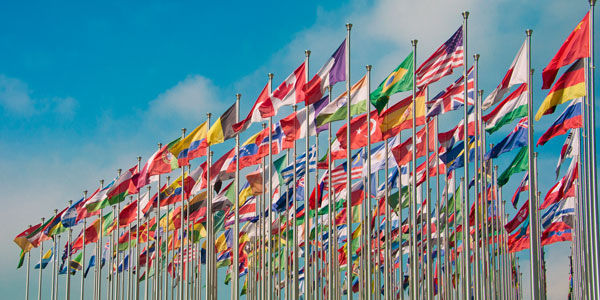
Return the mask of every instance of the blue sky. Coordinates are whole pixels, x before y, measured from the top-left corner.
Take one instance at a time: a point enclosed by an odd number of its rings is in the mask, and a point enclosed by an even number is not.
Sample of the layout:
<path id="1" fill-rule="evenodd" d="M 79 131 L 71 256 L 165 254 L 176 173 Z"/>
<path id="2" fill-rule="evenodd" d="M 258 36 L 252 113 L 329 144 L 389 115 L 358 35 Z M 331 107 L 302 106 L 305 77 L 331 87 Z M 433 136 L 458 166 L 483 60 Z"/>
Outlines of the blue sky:
<path id="1" fill-rule="evenodd" d="M 14 269 L 18 256 L 18 249 L 11 239 L 23 229 L 67 205 L 67 201 L 79 199 L 83 190 L 95 190 L 99 179 L 113 178 L 117 168 L 130 168 L 139 154 L 145 160 L 155 149 L 157 142 L 168 142 L 180 135 L 180 127 L 193 128 L 205 120 L 207 111 L 218 116 L 234 102 L 236 93 L 242 93 L 242 116 L 246 113 L 266 82 L 268 72 L 275 73 L 274 83 L 278 84 L 302 62 L 305 49 L 312 49 L 310 76 L 321 66 L 345 37 L 345 22 L 353 23 L 351 54 L 352 79 L 359 79 L 364 73 L 364 65 L 373 64 L 372 86 L 378 83 L 410 53 L 410 39 L 419 39 L 418 63 L 428 56 L 461 25 L 460 11 L 469 10 L 469 60 L 473 53 L 480 53 L 480 87 L 488 93 L 498 84 L 525 38 L 524 29 L 533 28 L 534 103 L 536 108 L 547 93 L 541 90 L 541 71 L 588 9 L 587 2 L 545 1 L 542 7 L 538 1 L 500 1 L 492 3 L 473 1 L 432 2 L 355 0 L 343 3 L 336 1 L 267 2 L 203 3 L 184 2 L 166 3 L 157 1 L 91 4 L 76 2 L 7 3 L 0 12 L 0 90 L 0 156 L 0 187 L 3 191 L 0 240 L 5 246 L 0 251 L 0 289 L 15 297 L 23 294 L 25 271 Z M 567 289 L 568 243 L 547 247 L 550 299 L 565 297 Z M 539 149 L 541 165 L 555 165 L 559 148 L 565 140 L 561 136 Z M 542 196 L 554 182 L 554 176 L 543 173 L 539 179 Z M 522 251 L 521 256 L 524 288 L 528 286 L 528 251 Z M 509 198 L 523 175 L 515 175 L 504 190 L 505 199 Z M 535 125 L 537 138 L 555 117 L 545 117 Z M 515 152 L 501 156 L 497 162 L 501 170 L 514 158 Z M 511 125 L 487 139 L 497 142 L 513 129 Z M 455 114 L 442 121 L 444 131 L 454 124 L 459 116 Z M 436 92 L 459 75 L 455 74 L 432 87 Z M 228 150 L 231 144 L 223 144 L 214 151 Z M 333 93 L 340 93 L 343 87 L 336 87 Z M 255 124 L 247 134 L 259 127 Z"/>

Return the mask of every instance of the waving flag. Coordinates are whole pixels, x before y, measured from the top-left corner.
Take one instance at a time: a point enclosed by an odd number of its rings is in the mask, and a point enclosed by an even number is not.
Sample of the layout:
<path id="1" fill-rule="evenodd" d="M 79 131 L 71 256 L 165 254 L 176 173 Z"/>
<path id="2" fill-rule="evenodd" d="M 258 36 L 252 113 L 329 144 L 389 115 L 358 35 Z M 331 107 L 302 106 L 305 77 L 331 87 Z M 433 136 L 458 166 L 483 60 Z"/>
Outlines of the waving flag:
<path id="1" fill-rule="evenodd" d="M 348 171 L 346 160 L 339 165 L 333 168 L 331 172 L 331 184 L 334 189 L 336 189 L 340 186 L 345 184 L 346 180 L 346 175 Z M 359 149 L 352 157 L 351 164 L 351 176 L 353 180 L 361 178 L 362 176 L 364 164 L 362 157 L 363 149 Z M 329 176 L 324 175 L 325 189 L 327 190 L 329 186 Z"/>
<path id="2" fill-rule="evenodd" d="M 47 265 L 51 262 L 53 255 L 53 248 L 50 248 L 42 257 L 40 261 L 35 265 L 34 269 L 45 269 Z"/>
<path id="3" fill-rule="evenodd" d="M 529 189 L 528 180 L 528 174 L 527 172 L 517 188 L 511 200 L 512 203 L 514 208 L 516 208 L 518 201 L 520 193 L 528 190 Z"/>
<path id="4" fill-rule="evenodd" d="M 582 98 L 578 98 L 573 100 L 569 105 L 554 122 L 542 136 L 541 136 L 536 145 L 538 146 L 543 145 L 552 138 L 561 135 L 565 134 L 570 129 L 576 128 L 580 128 L 583 126 L 582 119 Z"/>
<path id="5" fill-rule="evenodd" d="M 357 149 L 367 145 L 367 136 L 370 135 L 370 143 L 376 143 L 382 141 L 383 139 L 380 127 L 379 119 L 374 110 L 371 114 L 371 119 L 367 121 L 367 114 L 363 114 L 352 119 L 350 123 L 351 136 L 350 145 L 351 149 Z M 336 137 L 342 146 L 347 145 L 347 136 L 346 132 L 347 124 L 345 124 L 336 132 Z M 368 124 L 367 122 L 370 122 L 370 132 L 368 132 Z"/>
<path id="6" fill-rule="evenodd" d="M 286 139 L 288 141 L 292 141 L 310 136 L 316 135 L 315 110 L 313 105 L 310 105 L 299 110 L 280 120 L 280 123 Z M 306 111 L 307 107 L 309 113 L 307 121 L 306 117 Z M 307 133 L 306 123 L 308 122 L 309 127 Z"/>
<path id="7" fill-rule="evenodd" d="M 547 66 L 544 69 L 542 73 L 543 81 L 542 89 L 548 89 L 552 84 L 560 68 L 571 63 L 580 58 L 589 57 L 589 35 L 589 11 L 571 33 Z"/>
<path id="8" fill-rule="evenodd" d="M 391 95 L 400 92 L 407 91 L 412 89 L 413 73 L 414 68 L 413 63 L 413 53 L 411 52 L 397 68 L 389 74 L 385 80 L 370 94 L 370 101 L 377 110 L 380 114 L 387 104 Z"/>
<path id="9" fill-rule="evenodd" d="M 97 209 L 102 202 L 106 199 L 108 191 L 111 189 L 113 184 L 114 184 L 114 180 L 111 182 L 105 187 L 101 190 L 96 192 L 85 201 L 84 208 L 85 206 L 88 212 L 91 212 L 100 211 Z"/>
<path id="10" fill-rule="evenodd" d="M 528 170 L 528 146 L 522 148 L 517 154 L 513 160 L 502 174 L 498 176 L 497 182 L 499 186 L 504 186 L 508 181 L 511 175 Z"/>
<path id="11" fill-rule="evenodd" d="M 169 150 L 173 155 L 177 158 L 179 166 L 185 166 L 189 165 L 189 160 L 206 155 L 206 149 L 208 145 L 206 140 L 208 132 L 208 123 L 209 122 L 205 121 L 191 132 L 188 136 L 180 140 L 172 146 Z"/>
<path id="12" fill-rule="evenodd" d="M 380 128 L 384 139 L 387 139 L 398 135 L 403 130 L 412 128 L 412 95 L 411 95 L 390 107 L 381 113 L 379 117 Z M 416 120 L 416 126 L 420 126 L 425 124 L 426 106 L 425 89 L 416 94 L 416 100 L 414 101 Z"/>
<path id="13" fill-rule="evenodd" d="M 61 222 L 63 227 L 68 228 L 74 226 L 77 224 L 77 220 L 79 220 L 78 215 L 79 210 L 82 205 L 83 207 L 84 201 L 83 197 L 81 199 L 72 204 L 65 212 L 61 217 Z"/>
<path id="14" fill-rule="evenodd" d="M 557 222 L 564 222 L 568 224 L 572 224 L 572 219 L 575 214 L 575 197 L 569 197 L 564 200 L 554 204 L 542 215 L 541 219 L 541 223 L 543 228 L 548 228 L 552 223 Z"/>
<path id="15" fill-rule="evenodd" d="M 317 115 L 316 120 L 318 126 L 335 121 L 345 120 L 347 116 L 347 102 L 348 100 L 347 91 L 344 91 L 341 95 L 324 107 Z M 351 115 L 355 115 L 367 112 L 367 101 L 369 97 L 366 75 L 353 85 L 350 91 L 350 111 Z"/>
<path id="16" fill-rule="evenodd" d="M 280 107 L 292 105 L 301 101 L 302 101 L 303 92 L 302 91 L 306 83 L 305 63 L 303 63 L 279 85 L 265 101 L 260 104 L 258 108 L 263 118 L 271 117 L 276 115 Z"/>
<path id="17" fill-rule="evenodd" d="M 501 100 L 504 95 L 509 91 L 511 86 L 526 83 L 529 75 L 527 68 L 527 60 L 528 50 L 527 43 L 525 40 L 504 77 L 498 87 L 487 96 L 482 105 L 482 109 L 486 110 Z"/>
<path id="18" fill-rule="evenodd" d="M 556 179 L 558 179 L 560 172 L 561 165 L 565 158 L 573 158 L 579 155 L 580 149 L 580 131 L 578 128 L 574 128 L 574 129 L 570 131 L 562 147 L 558 162 L 556 168 Z"/>
<path id="19" fill-rule="evenodd" d="M 491 134 L 495 132 L 505 125 L 516 119 L 524 117 L 527 115 L 527 103 L 528 99 L 527 92 L 527 84 L 521 84 L 520 86 L 488 114 L 482 117 L 482 119 L 486 124 L 486 131 Z"/>
<path id="20" fill-rule="evenodd" d="M 431 117 L 451 111 L 456 110 L 464 105 L 464 76 L 461 76 L 443 91 L 434 96 L 433 99 L 428 102 L 428 107 L 427 117 Z M 474 105 L 474 77 L 473 66 L 468 71 L 467 75 L 468 99 L 468 105 Z"/>
<path id="21" fill-rule="evenodd" d="M 506 224 L 504 226 L 505 230 L 509 233 L 513 232 L 516 228 L 522 224 L 524 220 L 528 218 L 529 214 L 529 200 L 527 200 L 522 206 L 513 219 Z"/>
<path id="22" fill-rule="evenodd" d="M 207 144 L 212 145 L 221 143 L 235 136 L 235 133 L 232 126 L 236 121 L 236 103 L 235 103 L 225 111 L 215 122 L 210 128 L 207 134 Z"/>
<path id="23" fill-rule="evenodd" d="M 423 128 L 417 132 L 415 145 L 417 150 L 416 151 L 416 158 L 419 158 L 425 155 L 427 151 L 431 152 L 435 151 L 435 122 L 429 122 L 428 126 Z M 393 155 L 397 164 L 402 165 L 406 164 L 412 160 L 412 137 L 409 138 L 399 145 L 390 149 Z M 429 132 L 429 149 L 426 149 L 426 130 L 430 131 Z"/>
<path id="24" fill-rule="evenodd" d="M 446 132 L 438 133 L 438 140 L 441 146 L 447 149 L 449 149 L 453 147 L 455 143 L 462 141 L 464 138 L 464 119 L 461 119 L 457 125 L 452 129 Z M 475 107 L 471 107 L 468 113 L 468 126 L 467 124 L 468 132 L 468 136 L 475 136 L 475 129 L 474 114 L 472 113 Z"/>
<path id="25" fill-rule="evenodd" d="M 453 69 L 458 67 L 463 66 L 464 55 L 462 31 L 464 27 L 460 26 L 457 31 L 428 58 L 416 71 L 417 81 L 417 87 L 421 88 L 437 81 L 443 77 L 453 73 Z"/>
<path id="26" fill-rule="evenodd" d="M 267 83 L 259 95 L 253 106 L 245 119 L 239 122 L 232 125 L 233 130 L 235 133 L 239 133 L 247 129 L 252 123 L 265 121 L 267 118 L 262 117 L 259 107 L 265 102 L 269 99 L 269 84 Z"/>
<path id="27" fill-rule="evenodd" d="M 339 82 L 346 80 L 346 41 L 345 39 L 325 64 L 305 86 L 303 91 L 304 95 L 304 99 L 301 96 L 296 98 L 297 103 L 303 100 L 305 101 L 305 105 L 310 105 L 322 98 L 326 90 L 330 85 L 332 86 Z"/>
<path id="28" fill-rule="evenodd" d="M 579 59 L 572 65 L 562 75 L 554 85 L 540 106 L 534 118 L 538 120 L 544 115 L 553 113 L 557 105 L 564 103 L 572 99 L 586 96 L 585 71 L 583 59 Z"/>
<path id="29" fill-rule="evenodd" d="M 527 118 L 522 118 L 510 134 L 497 144 L 485 154 L 484 159 L 487 160 L 497 158 L 500 154 L 505 153 L 517 148 L 522 147 L 527 145 L 527 139 L 528 125 Z"/>
<path id="30" fill-rule="evenodd" d="M 577 160 L 573 159 L 570 165 L 566 175 L 559 180 L 548 192 L 545 197 L 543 202 L 540 206 L 540 210 L 545 209 L 551 205 L 565 198 L 565 197 L 574 196 L 575 188 L 574 182 L 578 177 L 578 164 Z"/>
<path id="31" fill-rule="evenodd" d="M 572 241 L 572 228 L 564 222 L 554 222 L 542 233 L 541 240 L 541 246 L 545 246 L 551 244 L 564 241 Z"/>
<path id="32" fill-rule="evenodd" d="M 168 173 L 177 168 L 178 166 L 176 157 L 168 150 L 178 142 L 180 138 L 179 138 L 166 145 L 165 145 L 151 156 L 146 163 L 142 169 L 137 180 L 137 190 L 144 186 L 148 184 L 152 181 L 155 181 L 156 175 Z"/>

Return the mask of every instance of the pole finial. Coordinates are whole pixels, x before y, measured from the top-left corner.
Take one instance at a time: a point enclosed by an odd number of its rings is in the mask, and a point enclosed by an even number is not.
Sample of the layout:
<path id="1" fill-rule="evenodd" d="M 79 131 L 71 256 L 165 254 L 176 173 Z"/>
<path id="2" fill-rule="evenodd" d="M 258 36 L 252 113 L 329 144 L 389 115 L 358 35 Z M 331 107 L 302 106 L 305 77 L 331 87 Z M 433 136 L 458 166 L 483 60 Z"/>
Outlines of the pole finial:
<path id="1" fill-rule="evenodd" d="M 142 157 L 140 156 L 137 157 L 138 163 L 141 162 Z"/>
<path id="2" fill-rule="evenodd" d="M 477 54 L 477 53 L 473 55 L 475 61 L 478 61 L 480 57 L 480 54 Z"/>
<path id="3" fill-rule="evenodd" d="M 69 200 L 68 203 L 69 201 L 69 206 L 71 206 L 73 202 L 73 200 Z"/>
<path id="4" fill-rule="evenodd" d="M 293 106 L 292 104 L 293 111 L 295 112 L 296 111 L 298 106 L 294 104 Z"/>
<path id="5" fill-rule="evenodd" d="M 311 50 L 305 50 L 304 53 L 305 51 L 305 56 L 308 57 L 310 56 L 311 52 Z"/>
<path id="6" fill-rule="evenodd" d="M 483 96 L 484 91 L 485 90 L 481 89 L 478 91 L 480 98 Z"/>
<path id="7" fill-rule="evenodd" d="M 346 23 L 346 28 L 347 30 L 351 30 L 353 26 L 353 24 L 351 23 Z"/>
<path id="8" fill-rule="evenodd" d="M 209 112 L 208 114 L 207 112 L 207 118 L 210 118 L 212 115 L 213 114 Z"/>
<path id="9" fill-rule="evenodd" d="M 267 123 L 262 123 L 262 128 L 265 129 L 267 125 L 265 124 Z"/>
<path id="10" fill-rule="evenodd" d="M 268 77 L 269 79 L 273 79 L 274 75 L 273 73 L 268 73 Z"/>
<path id="11" fill-rule="evenodd" d="M 595 6 L 596 0 L 589 0 L 590 6 Z"/>
<path id="12" fill-rule="evenodd" d="M 162 143 L 158 143 L 158 147 L 159 149 L 162 148 Z"/>
<path id="13" fill-rule="evenodd" d="M 412 46 L 416 46 L 418 42 L 418 40 L 416 39 L 412 40 L 411 39 L 411 44 Z"/>
<path id="14" fill-rule="evenodd" d="M 366 65 L 366 69 L 367 71 L 371 71 L 372 67 L 372 65 Z"/>
<path id="15" fill-rule="evenodd" d="M 186 131 L 186 128 L 182 128 L 181 130 L 183 135 L 185 135 Z"/>
<path id="16" fill-rule="evenodd" d="M 532 34 L 533 30 L 531 29 L 526 29 L 526 31 L 525 32 L 528 37 L 530 37 Z"/>
<path id="17" fill-rule="evenodd" d="M 55 216 L 57 214 L 58 210 L 59 209 L 54 209 Z"/>
<path id="18" fill-rule="evenodd" d="M 236 95 L 235 95 L 237 100 L 240 100 L 241 97 L 241 93 L 236 93 Z"/>
<path id="19" fill-rule="evenodd" d="M 463 18 L 466 19 L 468 18 L 470 13 L 468 12 L 470 11 L 463 11 L 462 14 Z"/>
<path id="20" fill-rule="evenodd" d="M 100 179 L 100 184 L 103 185 L 104 183 L 104 179 Z"/>

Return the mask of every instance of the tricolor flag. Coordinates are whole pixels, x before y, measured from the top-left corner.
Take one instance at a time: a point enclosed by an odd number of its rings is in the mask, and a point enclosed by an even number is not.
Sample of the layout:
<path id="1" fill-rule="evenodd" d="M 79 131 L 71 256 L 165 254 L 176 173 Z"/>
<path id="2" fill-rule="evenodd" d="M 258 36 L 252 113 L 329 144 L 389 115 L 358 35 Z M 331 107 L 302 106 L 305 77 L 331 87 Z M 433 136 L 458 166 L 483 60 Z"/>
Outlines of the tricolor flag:
<path id="1" fill-rule="evenodd" d="M 573 62 L 578 59 L 590 56 L 589 41 L 590 34 L 589 23 L 590 15 L 589 17 L 589 11 L 570 34 L 550 62 L 544 69 L 542 72 L 543 82 L 542 89 L 548 89 L 552 84 L 560 68 Z"/>
<path id="2" fill-rule="evenodd" d="M 347 102 L 348 100 L 347 91 L 343 91 L 345 92 L 332 101 L 317 114 L 316 121 L 318 126 L 335 121 L 345 120 L 347 116 Z M 355 115 L 367 112 L 367 101 L 369 97 L 366 75 L 353 85 L 350 91 L 350 111 L 351 115 Z"/>
<path id="3" fill-rule="evenodd" d="M 412 51 L 397 68 L 389 74 L 385 80 L 381 82 L 379 86 L 370 94 L 370 101 L 377 110 L 380 114 L 389 102 L 389 97 L 393 94 L 400 92 L 411 90 L 413 88 L 412 84 L 413 78 L 413 55 Z"/>
<path id="4" fill-rule="evenodd" d="M 561 135 L 565 134 L 570 129 L 575 129 L 583 127 L 582 118 L 582 98 L 578 98 L 573 100 L 569 105 L 554 122 L 540 138 L 535 146 L 543 145 L 552 138 Z"/>
<path id="5" fill-rule="evenodd" d="M 572 65 L 562 75 L 554 85 L 540 106 L 534 118 L 538 120 L 544 115 L 553 113 L 557 105 L 564 103 L 572 99 L 586 96 L 585 73 L 584 63 L 583 59 L 579 59 Z"/>
<path id="6" fill-rule="evenodd" d="M 310 105 L 322 98 L 327 87 L 335 85 L 337 82 L 346 81 L 346 41 L 345 39 L 326 63 L 304 87 L 303 91 L 304 95 L 304 99 L 301 97 L 296 97 L 296 103 L 303 100 L 305 101 L 305 105 Z"/>
<path id="7" fill-rule="evenodd" d="M 528 102 L 527 83 L 522 84 L 488 114 L 482 117 L 482 119 L 486 125 L 486 131 L 491 134 L 495 132 L 505 125 L 516 119 L 524 117 L 527 115 L 527 100 Z"/>
<path id="8" fill-rule="evenodd" d="M 263 118 L 271 117 L 276 115 L 280 107 L 292 105 L 303 100 L 303 89 L 306 83 L 305 63 L 303 62 L 294 72 L 287 77 L 285 81 L 280 84 L 272 93 L 269 98 L 262 102 L 258 108 Z"/>
<path id="9" fill-rule="evenodd" d="M 464 105 L 464 76 L 461 76 L 443 91 L 434 96 L 433 99 L 427 102 L 428 108 L 427 117 L 431 117 L 451 111 L 456 110 Z M 468 70 L 467 77 L 468 97 L 469 105 L 474 105 L 474 77 L 473 66 Z"/>
<path id="10" fill-rule="evenodd" d="M 422 88 L 437 81 L 443 77 L 453 73 L 453 69 L 458 67 L 463 66 L 464 55 L 462 30 L 463 32 L 463 28 L 461 25 L 456 32 L 430 56 L 416 71 L 417 81 L 417 87 Z"/>
<path id="11" fill-rule="evenodd" d="M 45 269 L 46 266 L 51 262 L 53 255 L 53 248 L 50 248 L 42 257 L 40 261 L 35 265 L 34 269 Z"/>
<path id="12" fill-rule="evenodd" d="M 528 126 L 527 117 L 521 119 L 510 134 L 497 144 L 485 154 L 484 159 L 487 160 L 496 158 L 501 154 L 505 153 L 517 148 L 522 147 L 527 145 L 527 140 Z"/>
<path id="13" fill-rule="evenodd" d="M 189 165 L 189 161 L 195 158 L 200 157 L 206 155 L 207 141 L 206 142 L 208 131 L 208 122 L 204 122 L 196 128 L 186 137 L 180 140 L 169 149 L 169 150 L 177 159 L 179 166 L 185 166 Z"/>
<path id="14" fill-rule="evenodd" d="M 235 103 L 225 111 L 215 122 L 210 128 L 207 135 L 207 144 L 212 145 L 221 143 L 235 136 L 235 132 L 232 127 L 236 120 L 236 103 Z"/>
<path id="15" fill-rule="evenodd" d="M 157 179 L 157 175 L 168 173 L 177 168 L 178 168 L 178 162 L 176 158 L 169 150 L 170 148 L 178 142 L 180 138 L 177 139 L 164 146 L 152 155 L 148 160 L 140 172 L 137 181 L 136 187 L 139 189 L 144 186 Z"/>
<path id="16" fill-rule="evenodd" d="M 398 135 L 403 130 L 412 128 L 412 113 L 413 101 L 412 95 L 395 104 L 384 111 L 380 113 L 379 120 L 382 135 L 384 139 L 387 139 Z M 426 105 L 425 89 L 417 93 L 417 97 L 414 102 L 416 119 L 416 126 L 425 125 Z"/>
<path id="17" fill-rule="evenodd" d="M 527 61 L 528 49 L 527 42 L 525 40 L 504 77 L 498 87 L 487 96 L 483 102 L 482 109 L 486 110 L 500 101 L 503 97 L 510 89 L 513 85 L 526 83 L 529 75 L 527 68 Z"/>

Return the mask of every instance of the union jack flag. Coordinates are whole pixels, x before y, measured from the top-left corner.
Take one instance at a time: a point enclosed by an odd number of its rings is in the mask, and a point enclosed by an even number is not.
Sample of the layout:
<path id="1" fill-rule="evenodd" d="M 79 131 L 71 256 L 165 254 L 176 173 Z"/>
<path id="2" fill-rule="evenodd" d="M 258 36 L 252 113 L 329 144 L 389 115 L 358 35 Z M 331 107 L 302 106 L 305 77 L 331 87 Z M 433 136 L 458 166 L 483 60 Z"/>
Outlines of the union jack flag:
<path id="1" fill-rule="evenodd" d="M 420 88 L 424 87 L 439 80 L 442 77 L 452 74 L 452 70 L 463 65 L 464 54 L 463 45 L 462 26 L 460 26 L 457 31 L 428 58 L 416 71 L 417 85 Z"/>
<path id="2" fill-rule="evenodd" d="M 460 77 L 443 91 L 437 94 L 432 100 L 427 103 L 429 108 L 428 110 L 427 117 L 431 117 L 451 111 L 458 109 L 464 105 L 464 82 L 462 74 Z M 467 73 L 468 99 L 468 105 L 474 105 L 474 76 L 473 67 L 471 67 Z"/>

